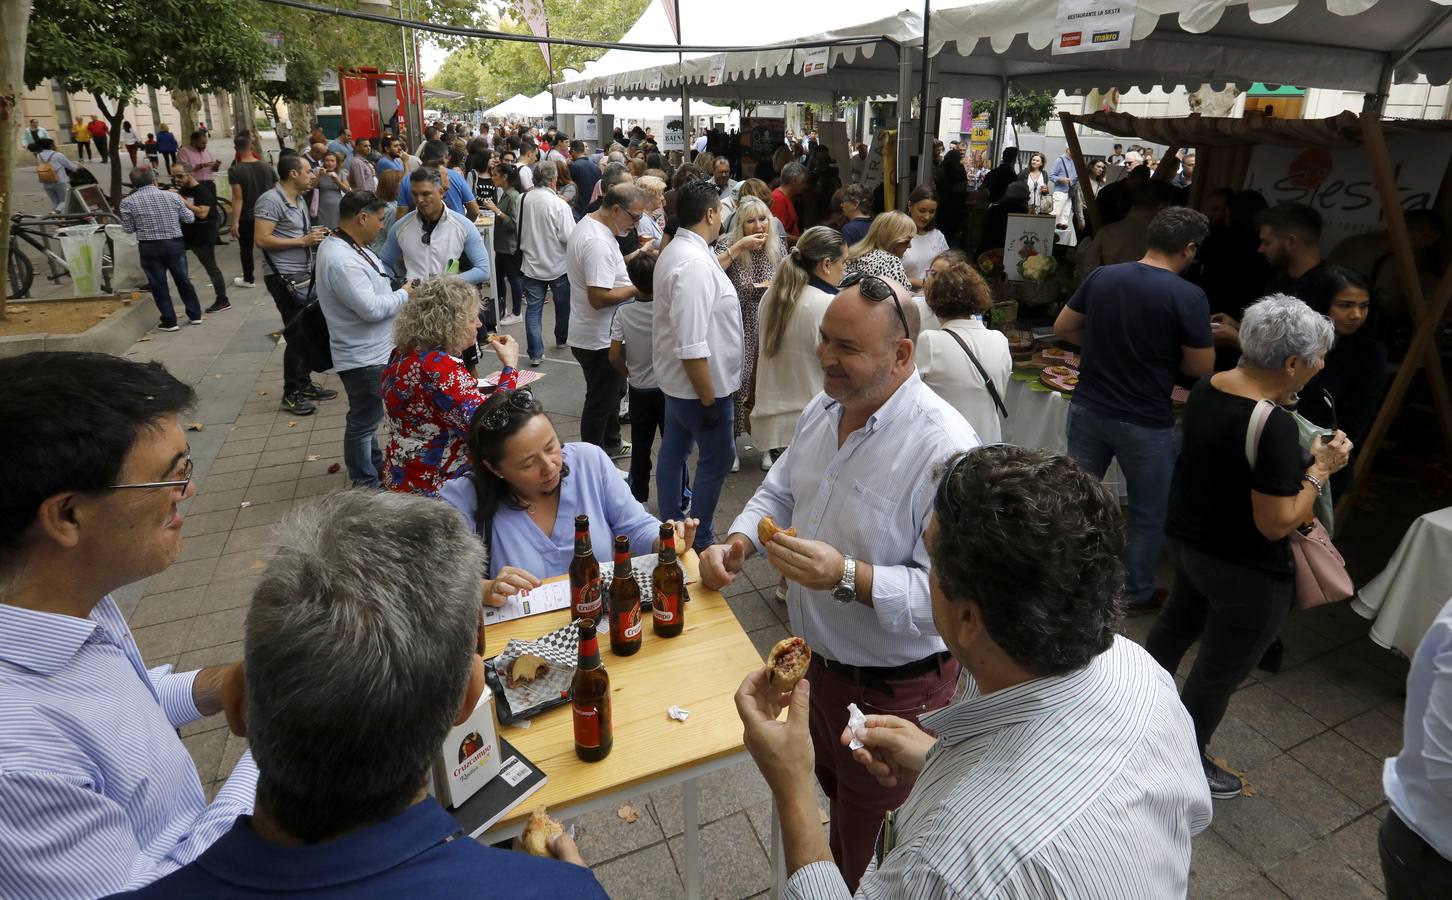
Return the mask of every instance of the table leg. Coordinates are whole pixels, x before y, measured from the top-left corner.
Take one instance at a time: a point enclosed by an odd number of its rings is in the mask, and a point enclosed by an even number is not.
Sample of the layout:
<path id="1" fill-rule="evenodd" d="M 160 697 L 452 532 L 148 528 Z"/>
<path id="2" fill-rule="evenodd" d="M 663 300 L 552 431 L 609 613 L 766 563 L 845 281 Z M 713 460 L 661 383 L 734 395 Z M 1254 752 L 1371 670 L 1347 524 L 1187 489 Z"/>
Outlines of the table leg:
<path id="1" fill-rule="evenodd" d="M 786 877 L 784 853 L 780 819 L 774 800 L 772 806 L 771 833 L 770 844 L 772 873 L 773 877 L 770 896 L 771 900 L 780 900 L 785 888 Z"/>
<path id="2" fill-rule="evenodd" d="M 687 900 L 699 900 L 701 893 L 701 875 L 699 837 L 698 790 L 698 780 L 693 778 L 683 784 L 684 852 L 685 860 L 685 887 Z"/>

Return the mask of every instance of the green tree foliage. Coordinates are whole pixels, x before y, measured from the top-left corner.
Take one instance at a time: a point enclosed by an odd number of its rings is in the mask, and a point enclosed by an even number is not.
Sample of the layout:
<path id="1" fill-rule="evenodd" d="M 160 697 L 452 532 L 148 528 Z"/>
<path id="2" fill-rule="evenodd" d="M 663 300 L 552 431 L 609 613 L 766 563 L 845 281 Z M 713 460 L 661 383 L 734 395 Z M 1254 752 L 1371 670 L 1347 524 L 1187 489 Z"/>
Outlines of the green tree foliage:
<path id="1" fill-rule="evenodd" d="M 1023 126 L 1033 131 L 1041 131 L 1044 126 L 1055 114 L 1056 108 L 1053 92 L 1033 91 L 1027 92 L 1011 91 L 1008 99 L 1007 114 L 1013 121 L 1015 128 Z M 987 115 L 991 122 L 997 116 L 997 99 L 973 99 L 972 103 L 975 116 Z"/>
<path id="2" fill-rule="evenodd" d="M 607 51 L 593 48 L 556 45 L 552 48 L 553 77 L 537 44 L 533 42 L 485 41 L 473 44 L 456 53 L 470 53 L 477 56 L 483 71 L 481 88 L 475 93 L 464 92 L 468 96 L 483 96 L 488 106 L 519 93 L 532 96 L 560 79 L 564 69 L 582 70 L 586 62 L 597 58 Z M 552 36 L 616 42 L 640 16 L 652 0 L 544 0 Z M 521 34 L 531 33 L 523 20 L 520 0 L 512 0 L 491 23 L 490 28 Z"/>
<path id="3" fill-rule="evenodd" d="M 477 108 L 479 97 L 489 98 L 486 88 L 488 76 L 478 54 L 466 48 L 451 52 L 434 76 L 427 81 L 427 86 L 460 93 L 464 95 L 460 100 L 432 100 L 431 105 L 439 106 L 454 112 L 463 113 Z"/>
<path id="4" fill-rule="evenodd" d="M 113 202 L 119 202 L 121 178 L 119 133 L 124 114 L 136 91 L 147 85 L 200 92 L 235 89 L 258 73 L 267 60 L 267 49 L 259 33 L 245 23 L 237 0 L 64 0 L 47 0 L 41 12 L 31 18 L 26 50 L 25 82 L 33 88 L 52 78 L 68 93 L 91 92 L 111 127 L 111 191 Z"/>

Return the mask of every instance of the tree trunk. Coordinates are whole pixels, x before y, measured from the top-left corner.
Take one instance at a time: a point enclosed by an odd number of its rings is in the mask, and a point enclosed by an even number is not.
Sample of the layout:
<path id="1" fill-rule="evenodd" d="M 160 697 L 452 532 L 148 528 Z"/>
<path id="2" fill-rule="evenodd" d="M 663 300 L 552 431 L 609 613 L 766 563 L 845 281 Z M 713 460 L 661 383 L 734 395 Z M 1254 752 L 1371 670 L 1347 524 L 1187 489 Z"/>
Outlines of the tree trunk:
<path id="1" fill-rule="evenodd" d="M 114 112 L 107 107 L 104 97 L 93 92 L 93 97 L 102 115 L 107 121 L 109 126 L 110 162 L 111 177 L 110 200 L 113 209 L 118 209 L 122 198 L 121 163 L 122 148 L 120 141 L 123 116 L 127 101 L 123 99 L 118 100 Z"/>
<path id="2" fill-rule="evenodd" d="M 174 90 L 171 95 L 173 104 L 177 111 L 180 119 L 180 126 L 177 133 L 179 140 L 185 141 L 192 131 L 196 130 L 200 117 L 201 104 L 200 97 L 192 91 Z"/>
<path id="3" fill-rule="evenodd" d="M 250 88 L 244 85 L 243 89 L 236 92 L 231 95 L 233 107 L 233 130 L 234 135 L 245 131 L 251 135 L 255 130 L 255 113 Z"/>
<path id="4" fill-rule="evenodd" d="M 292 133 L 293 146 L 300 151 L 306 151 L 307 147 L 306 142 L 311 130 L 316 108 L 314 104 L 289 103 L 289 116 Z"/>
<path id="5" fill-rule="evenodd" d="M 0 320 L 5 317 L 9 286 L 8 272 L 13 176 L 19 145 L 19 132 L 23 118 L 23 73 L 31 0 L 0 0 L 0 20 L 9 23 L 0 37 L 0 272 L 6 273 L 0 279 Z"/>
<path id="6" fill-rule="evenodd" d="M 160 106 L 158 94 L 155 87 L 148 85 L 147 89 L 149 106 L 153 122 L 153 130 L 158 132 L 163 121 L 160 110 Z"/>
<path id="7" fill-rule="evenodd" d="M 216 91 L 213 98 L 217 104 L 217 113 L 213 122 L 215 136 L 230 138 L 236 133 L 232 97 L 227 91 Z"/>

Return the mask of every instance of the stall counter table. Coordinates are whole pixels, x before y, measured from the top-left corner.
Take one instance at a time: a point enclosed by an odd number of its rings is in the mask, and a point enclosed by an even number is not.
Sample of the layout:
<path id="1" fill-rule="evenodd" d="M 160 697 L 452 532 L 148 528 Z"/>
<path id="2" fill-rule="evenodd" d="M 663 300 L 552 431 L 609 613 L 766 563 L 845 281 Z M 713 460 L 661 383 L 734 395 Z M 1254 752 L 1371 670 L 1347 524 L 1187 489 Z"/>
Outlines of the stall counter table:
<path id="1" fill-rule="evenodd" d="M 1382 647 L 1396 650 L 1410 658 L 1414 655 L 1422 639 L 1452 594 L 1452 571 L 1447 564 L 1452 555 L 1452 506 L 1419 517 L 1410 527 L 1384 570 L 1358 592 L 1351 607 L 1365 618 L 1375 620 L 1370 632 L 1371 639 Z"/>
<path id="2" fill-rule="evenodd" d="M 611 754 L 600 762 L 584 763 L 575 756 L 572 717 L 568 703 L 534 717 L 530 728 L 501 726 L 500 734 L 548 775 L 544 786 L 486 830 L 460 823 L 471 835 L 491 844 L 520 835 L 533 807 L 544 804 L 556 818 L 566 819 L 617 805 L 636 795 L 683 784 L 686 892 L 688 898 L 699 898 L 701 879 L 697 779 L 748 758 L 742 740 L 743 729 L 732 699 L 745 675 L 764 663 L 721 594 L 696 583 L 690 585 L 684 631 L 673 639 L 658 638 L 646 624 L 641 650 L 624 659 L 609 652 L 607 629 L 600 632 L 601 656 L 611 681 L 614 742 Z M 510 639 L 533 639 L 569 623 L 568 609 L 490 625 L 486 632 L 487 651 L 498 654 Z M 666 709 L 675 704 L 691 712 L 685 723 L 669 719 Z M 697 576 L 697 558 L 693 551 L 681 560 L 689 576 Z"/>

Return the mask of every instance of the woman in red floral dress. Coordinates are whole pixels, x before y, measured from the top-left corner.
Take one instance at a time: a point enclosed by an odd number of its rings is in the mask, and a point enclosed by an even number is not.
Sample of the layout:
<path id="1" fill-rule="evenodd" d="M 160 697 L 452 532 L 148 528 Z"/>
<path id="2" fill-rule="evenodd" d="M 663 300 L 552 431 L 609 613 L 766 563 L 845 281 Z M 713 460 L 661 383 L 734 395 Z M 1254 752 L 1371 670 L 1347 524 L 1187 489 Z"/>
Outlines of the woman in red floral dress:
<path id="1" fill-rule="evenodd" d="M 384 481 L 389 490 L 436 496 L 443 483 L 468 468 L 465 445 L 471 415 L 487 396 L 459 358 L 475 341 L 480 322 L 478 294 L 475 287 L 453 276 L 429 279 L 416 288 L 395 322 L 396 348 L 383 374 L 382 391 L 391 435 L 385 452 Z M 490 344 L 503 367 L 499 382 L 504 389 L 516 388 L 518 344 L 511 336 L 497 335 Z"/>

